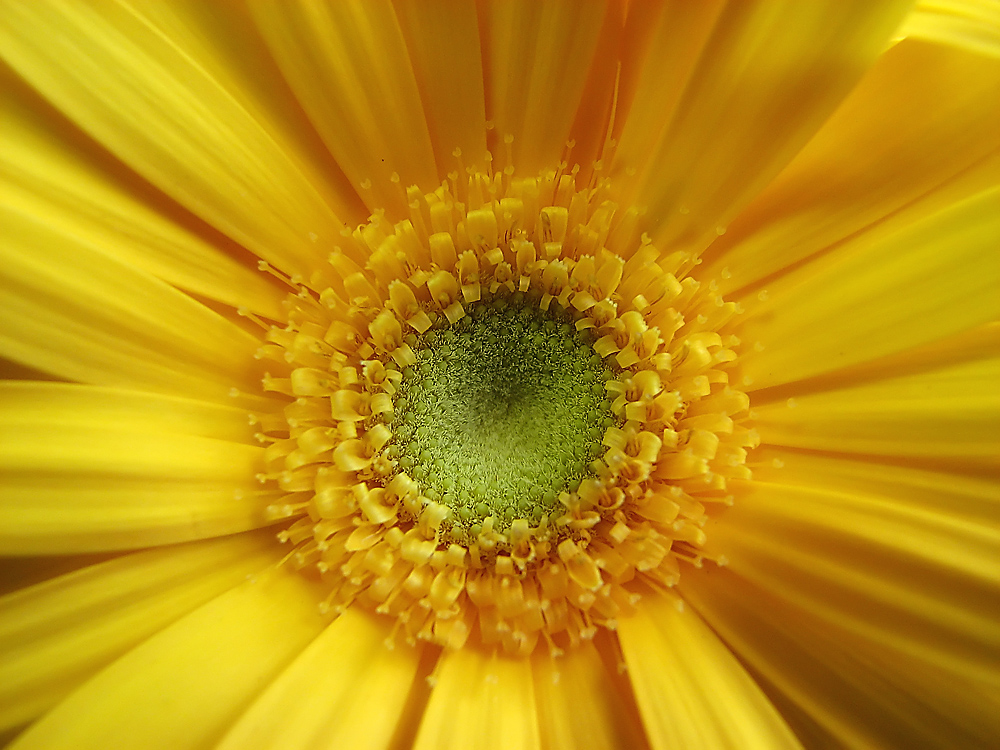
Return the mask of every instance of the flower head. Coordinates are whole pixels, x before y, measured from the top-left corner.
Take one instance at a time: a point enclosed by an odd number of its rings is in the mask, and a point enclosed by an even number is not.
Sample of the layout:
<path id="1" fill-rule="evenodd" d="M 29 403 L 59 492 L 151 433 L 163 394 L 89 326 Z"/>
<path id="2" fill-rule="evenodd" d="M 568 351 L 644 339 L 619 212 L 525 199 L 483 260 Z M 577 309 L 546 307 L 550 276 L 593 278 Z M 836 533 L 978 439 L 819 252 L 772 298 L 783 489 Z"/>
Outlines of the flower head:
<path id="1" fill-rule="evenodd" d="M 10 377 L 0 384 L 0 551 L 10 556 L 12 591 L 0 598 L 0 715 L 17 748 L 54 747 L 918 747 L 986 746 L 996 734 L 997 643 L 996 422 L 1000 70 L 997 20 L 990 4 L 742 3 L 69 3 L 0 3 L 5 133 L 0 343 Z"/>

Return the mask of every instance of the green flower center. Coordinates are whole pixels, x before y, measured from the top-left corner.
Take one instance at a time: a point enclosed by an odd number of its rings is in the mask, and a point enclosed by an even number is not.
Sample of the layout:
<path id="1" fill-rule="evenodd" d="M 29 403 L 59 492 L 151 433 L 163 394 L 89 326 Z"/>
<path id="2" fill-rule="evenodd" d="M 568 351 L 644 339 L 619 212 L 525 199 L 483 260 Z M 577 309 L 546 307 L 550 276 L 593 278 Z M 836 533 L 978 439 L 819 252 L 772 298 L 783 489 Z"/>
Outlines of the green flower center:
<path id="1" fill-rule="evenodd" d="M 565 312 L 543 311 L 520 292 L 508 297 L 475 303 L 468 308 L 469 314 L 452 325 L 435 326 L 426 332 L 415 347 L 416 363 L 405 370 L 396 400 L 393 427 L 399 453 L 399 467 L 419 484 L 424 495 L 449 507 L 453 539 L 466 540 L 480 533 L 484 521 L 492 515 L 494 530 L 503 531 L 520 517 L 534 524 L 560 510 L 559 493 L 575 490 L 583 478 L 594 475 L 589 464 L 603 454 L 602 438 L 614 419 L 605 383 L 617 375 L 593 350 L 589 333 L 576 330 L 574 318 Z"/>

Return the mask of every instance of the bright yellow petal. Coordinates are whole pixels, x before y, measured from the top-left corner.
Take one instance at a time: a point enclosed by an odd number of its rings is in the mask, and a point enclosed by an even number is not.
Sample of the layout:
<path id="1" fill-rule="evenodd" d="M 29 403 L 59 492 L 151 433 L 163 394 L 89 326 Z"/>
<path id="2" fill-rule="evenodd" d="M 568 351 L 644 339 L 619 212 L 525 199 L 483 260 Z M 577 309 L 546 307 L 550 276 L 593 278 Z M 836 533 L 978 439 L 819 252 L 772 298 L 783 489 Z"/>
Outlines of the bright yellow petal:
<path id="1" fill-rule="evenodd" d="M 877 643 L 815 617 L 811 608 L 798 606 L 727 569 L 686 570 L 679 585 L 685 598 L 692 603 L 782 705 L 791 705 L 790 716 L 805 719 L 804 735 L 811 736 L 816 747 L 841 747 L 864 750 L 875 747 L 940 749 L 989 747 L 1000 731 L 996 688 L 958 672 L 943 670 L 895 649 L 893 644 Z M 852 603 L 851 612 L 862 614 L 864 602 Z"/>
<path id="2" fill-rule="evenodd" d="M 572 143 L 571 160 L 581 167 L 577 179 L 581 185 L 596 166 L 606 176 L 610 167 L 615 135 L 613 129 L 620 118 L 625 119 L 624 110 L 617 110 L 622 94 L 623 49 L 633 40 L 626 36 L 627 5 L 621 0 L 611 0 L 606 10 L 583 90 L 569 134 Z"/>
<path id="3" fill-rule="evenodd" d="M 573 748 L 579 750 L 616 750 L 621 747 L 636 750 L 646 747 L 646 739 L 630 696 L 624 693 L 628 686 L 622 686 L 620 676 L 609 672 L 596 648 L 588 642 L 553 659 L 545 649 L 539 649 L 533 657 L 534 686 L 542 745 L 547 748 Z"/>
<path id="4" fill-rule="evenodd" d="M 668 247 L 680 244 L 702 250 L 733 217 L 806 144 L 878 55 L 910 4 L 904 1 L 872 3 L 867 0 L 808 2 L 763 0 L 728 4 L 715 23 L 670 124 L 657 144 L 649 144 L 643 133 L 624 133 L 616 158 L 616 171 L 637 170 L 633 190 L 626 194 L 628 201 L 648 206 L 648 215 L 660 223 L 653 232 L 654 240 Z M 630 117 L 642 106 L 659 110 L 660 102 L 654 97 L 636 96 Z"/>
<path id="5" fill-rule="evenodd" d="M 821 374 L 932 342 L 1000 317 L 1000 253 L 1000 188 L 994 187 L 898 228 L 887 224 L 864 234 L 779 279 L 751 297 L 743 298 L 748 311 L 741 338 L 756 349 L 741 359 L 746 385 L 758 389 Z"/>
<path id="6" fill-rule="evenodd" d="M 417 85 L 420 92 L 436 163 L 445 173 L 457 167 L 459 163 L 454 155 L 455 148 L 461 149 L 464 164 L 484 166 L 483 158 L 486 148 L 484 79 L 475 0 L 441 3 L 429 3 L 422 0 L 397 0 L 394 4 L 402 32 L 405 38 Z"/>
<path id="7" fill-rule="evenodd" d="M 555 166 L 561 156 L 583 94 L 592 59 L 598 44 L 606 12 L 613 12 L 606 2 L 567 3 L 532 0 L 501 1 L 487 4 L 481 21 L 483 28 L 484 65 L 487 80 L 487 115 L 495 125 L 497 141 L 493 148 L 503 154 L 505 136 L 513 136 L 513 165 L 518 173 L 530 175 Z"/>
<path id="8" fill-rule="evenodd" d="M 6 144 L 0 153 L 0 193 L 5 203 L 17 205 L 21 212 L 39 217 L 122 262 L 145 271 L 183 289 L 235 306 L 246 306 L 253 311 L 280 320 L 284 315 L 280 304 L 284 291 L 255 269 L 246 268 L 198 235 L 199 221 L 185 212 L 84 139 L 70 137 L 66 121 L 10 74 L 0 71 L 0 124 Z"/>
<path id="9" fill-rule="evenodd" d="M 897 36 L 924 39 L 975 51 L 980 54 L 1000 58 L 1000 4 L 993 0 L 922 0 L 907 18 Z"/>
<path id="10" fill-rule="evenodd" d="M 401 187 L 390 182 L 390 174 L 397 173 L 404 188 L 414 183 L 426 190 L 434 189 L 439 179 L 425 116 L 401 29 L 389 0 L 357 0 L 303 4 L 263 0 L 251 3 L 257 25 L 286 77 L 333 156 L 371 210 L 382 206 L 401 213 L 406 208 Z"/>
<path id="11" fill-rule="evenodd" d="M 749 529 L 760 528 L 764 519 L 786 514 L 788 524 L 828 525 L 832 534 L 850 534 L 856 542 L 879 546 L 896 554 L 920 559 L 922 566 L 935 569 L 943 575 L 957 575 L 990 584 L 999 572 L 1000 558 L 994 556 L 991 545 L 1000 544 L 1000 532 L 994 522 L 1000 490 L 984 476 L 952 474 L 929 468 L 922 461 L 918 467 L 818 454 L 765 445 L 755 456 L 757 463 L 751 488 L 754 498 L 769 491 L 760 487 L 776 487 L 785 494 L 801 490 L 808 502 L 797 508 L 782 500 L 766 498 L 756 504 L 739 502 L 732 515 L 738 519 L 747 513 Z M 843 504 L 843 517 L 834 517 L 830 510 Z M 938 536 L 932 543 L 929 534 Z"/>
<path id="12" fill-rule="evenodd" d="M 459 748 L 467 750 L 540 750 L 537 710 L 532 685 L 531 661 L 527 659 L 510 658 L 481 652 L 475 648 L 467 647 L 454 652 L 445 652 L 435 673 L 435 682 L 414 743 L 414 750 L 438 750 L 442 748 Z"/>
<path id="13" fill-rule="evenodd" d="M 73 572 L 0 598 L 0 651 L 5 655 L 0 664 L 0 731 L 37 717 L 107 664 L 170 623 L 276 561 L 279 548 L 270 532 L 258 532 L 126 555 Z"/>
<path id="14" fill-rule="evenodd" d="M 641 601 L 638 614 L 621 620 L 618 631 L 622 650 L 651 746 L 655 750 L 682 748 L 686 750 L 766 750 L 801 747 L 778 713 L 744 669 L 719 639 L 691 609 L 679 606 L 679 600 L 652 593 Z"/>
<path id="15" fill-rule="evenodd" d="M 764 443 L 806 449 L 865 455 L 896 456 L 956 462 L 962 465 L 1000 465 L 1000 356 L 994 358 L 956 364 L 945 368 L 879 380 L 841 389 L 806 394 L 753 407 L 755 424 Z"/>
<path id="16" fill-rule="evenodd" d="M 379 619 L 353 608 L 339 617 L 288 666 L 250 707 L 218 745 L 218 750 L 284 749 L 288 748 L 377 750 L 389 747 L 413 683 L 420 655 L 419 650 L 398 643 L 392 648 L 387 647 L 391 622 L 388 618 Z"/>
<path id="17" fill-rule="evenodd" d="M 198 16 L 206 24 L 204 4 L 126 3 L 74 4 L 43 0 L 27 3 L 11 0 L 0 4 L 0 48 L 6 61 L 37 90 L 130 167 L 193 212 L 247 248 L 291 272 L 305 273 L 314 263 L 317 248 L 331 245 L 343 226 L 331 207 L 350 205 L 347 194 L 328 185 L 296 143 L 276 122 L 267 119 L 262 107 L 243 101 L 249 92 L 226 86 L 232 83 L 208 72 L 219 65 L 213 58 L 222 55 L 205 40 L 218 38 L 219 30 L 197 28 Z"/>
<path id="18" fill-rule="evenodd" d="M 621 54 L 622 64 L 618 109 L 613 132 L 618 141 L 614 162 L 614 169 L 619 182 L 629 181 L 657 146 L 675 117 L 678 105 L 725 5 L 724 0 L 708 0 L 694 3 L 685 1 L 637 0 L 629 5 Z"/>
<path id="19" fill-rule="evenodd" d="M 253 355 L 261 343 L 248 333 L 171 286 L 104 253 L 41 216 L 31 215 L 10 204 L 0 207 L 0 220 L 4 227 L 4 241 L 0 246 L 0 354 L 62 378 L 98 384 L 132 387 L 225 401 L 233 387 L 250 392 L 259 390 L 259 374 L 255 372 Z"/>
<path id="20" fill-rule="evenodd" d="M 144 642 L 77 689 L 15 741 L 10 750 L 105 750 L 110 747 L 126 750 L 182 750 L 208 747 L 229 728 L 243 710 L 324 627 L 316 606 L 322 595 L 319 587 L 294 570 L 278 569 L 259 575 L 206 604 Z"/>
<path id="21" fill-rule="evenodd" d="M 55 383 L 5 382 L 0 387 L 0 546 L 6 554 L 59 554 L 132 548 L 190 540 L 241 531 L 269 523 L 264 510 L 270 501 L 260 490 L 254 474 L 260 470 L 263 448 L 249 443 L 247 416 L 243 410 L 173 397 Z"/>
<path id="22" fill-rule="evenodd" d="M 767 471 L 768 481 L 755 480 L 740 495 L 738 503 L 706 528 L 712 551 L 726 555 L 728 569 L 837 626 L 945 669 L 1000 684 L 1000 635 L 995 624 L 995 604 L 1000 596 L 1000 532 L 994 523 L 998 490 L 985 481 L 892 466 L 870 466 L 852 469 L 846 461 L 780 451 L 769 454 L 782 460 L 784 467 Z M 992 516 L 969 518 L 970 512 L 992 503 Z M 864 485 L 859 479 L 882 476 Z"/>
<path id="23" fill-rule="evenodd" d="M 792 163 L 748 206 L 706 253 L 705 276 L 718 279 L 724 295 L 787 268 L 865 228 L 948 181 L 1000 146 L 1000 61 L 987 60 L 967 51 L 908 41 L 888 51 Z"/>

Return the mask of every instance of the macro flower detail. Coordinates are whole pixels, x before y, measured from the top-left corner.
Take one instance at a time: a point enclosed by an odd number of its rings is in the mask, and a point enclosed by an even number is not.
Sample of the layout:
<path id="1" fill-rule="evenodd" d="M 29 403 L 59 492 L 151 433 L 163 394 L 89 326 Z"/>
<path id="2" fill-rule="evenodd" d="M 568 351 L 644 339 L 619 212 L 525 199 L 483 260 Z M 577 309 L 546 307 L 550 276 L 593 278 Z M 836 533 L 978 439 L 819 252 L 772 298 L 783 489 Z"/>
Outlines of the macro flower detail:
<path id="1" fill-rule="evenodd" d="M 706 505 L 732 503 L 726 481 L 750 478 L 745 455 L 759 440 L 745 423 L 749 399 L 728 384 L 738 339 L 727 327 L 739 309 L 685 274 L 694 258 L 680 251 L 666 258 L 637 229 L 637 211 L 617 212 L 607 180 L 577 190 L 574 175 L 550 171 L 535 179 L 471 172 L 466 183 L 446 184 L 426 196 L 411 188 L 410 217 L 391 227 L 381 216 L 345 236 L 307 284 L 291 280 L 288 326 L 269 328 L 258 356 L 283 368 L 264 378 L 264 389 L 294 398 L 281 413 L 259 415 L 268 470 L 261 478 L 274 484 L 279 497 L 267 510 L 273 518 L 299 517 L 279 537 L 296 545 L 290 558 L 296 567 L 317 566 L 333 589 L 321 608 L 340 614 L 357 601 L 397 618 L 407 636 L 458 650 L 474 632 L 480 645 L 527 657 L 543 637 L 553 655 L 593 638 L 599 625 L 613 628 L 642 598 L 632 581 L 666 592 L 678 582 L 680 560 L 702 564 Z"/>
<path id="2" fill-rule="evenodd" d="M 19 750 L 134 748 L 410 748 L 692 748 L 991 748 L 1000 734 L 1000 536 L 997 519 L 1000 400 L 1000 20 L 996 0 L 870 1 L 257 0 L 0 0 L 0 744 Z"/>

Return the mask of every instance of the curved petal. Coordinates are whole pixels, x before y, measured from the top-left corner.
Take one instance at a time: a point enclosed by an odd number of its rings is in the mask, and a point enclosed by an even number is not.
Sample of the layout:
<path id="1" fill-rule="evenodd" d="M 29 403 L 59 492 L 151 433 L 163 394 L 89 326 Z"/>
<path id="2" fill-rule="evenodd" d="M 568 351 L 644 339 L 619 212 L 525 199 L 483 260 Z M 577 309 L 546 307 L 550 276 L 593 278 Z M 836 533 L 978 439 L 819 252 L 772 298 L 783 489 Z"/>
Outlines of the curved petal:
<path id="1" fill-rule="evenodd" d="M 202 402 L 143 393 L 56 383 L 6 382 L 0 384 L 0 542 L 5 554 L 63 554 L 133 548 L 191 540 L 241 531 L 271 523 L 264 509 L 274 498 L 261 490 L 254 477 L 262 460 L 263 448 L 247 444 L 249 428 L 245 411 Z"/>
<path id="2" fill-rule="evenodd" d="M 284 749 L 289 748 L 376 750 L 389 748 L 416 674 L 421 651 L 403 644 L 389 644 L 391 619 L 371 616 L 352 607 L 325 629 L 271 684 L 247 710 L 217 746 L 218 750 Z"/>
<path id="3" fill-rule="evenodd" d="M 983 55 L 1000 58 L 1000 5 L 993 0 L 922 0 L 907 18 L 897 35 L 903 38 L 913 38 L 924 39 L 974 51 Z"/>
<path id="4" fill-rule="evenodd" d="M 874 464 L 852 467 L 850 461 L 776 450 L 770 454 L 780 458 L 781 468 L 770 468 L 745 487 L 736 504 L 705 527 L 711 551 L 725 556 L 728 570 L 837 627 L 906 654 L 913 659 L 1000 686 L 1000 636 L 995 625 L 995 605 L 1000 595 L 1000 533 L 995 524 L 997 489 L 987 481 L 915 469 Z"/>
<path id="5" fill-rule="evenodd" d="M 0 650 L 5 654 L 0 669 L 0 730 L 16 726 L 42 714 L 111 661 L 172 622 L 242 581 L 247 576 L 277 561 L 279 549 L 271 532 L 259 532 L 129 554 L 85 568 L 0 597 Z"/>
<path id="6" fill-rule="evenodd" d="M 656 144 L 650 144 L 643 133 L 626 130 L 615 158 L 617 174 L 636 169 L 635 189 L 626 193 L 627 201 L 647 206 L 654 240 L 668 248 L 680 244 L 700 252 L 736 214 L 807 142 L 877 57 L 911 3 L 902 1 L 871 3 L 864 0 L 809 2 L 763 0 L 728 4 L 716 20 L 671 121 Z M 643 107 L 660 108 L 658 99 L 637 95 L 630 117 Z"/>
<path id="7" fill-rule="evenodd" d="M 24 212 L 19 205 L 0 205 L 5 240 L 0 246 L 0 355 L 63 378 L 104 385 L 118 385 L 227 401 L 232 388 L 253 392 L 259 389 L 259 373 L 253 356 L 260 344 L 254 337 L 177 289 L 103 252 L 43 216 Z"/>
<path id="8" fill-rule="evenodd" d="M 902 351 L 969 329 L 1000 317 L 1000 254 L 1000 188 L 992 187 L 940 210 L 924 212 L 901 229 L 889 223 L 863 234 L 819 258 L 779 278 L 754 297 L 743 299 L 749 310 L 740 336 L 756 349 L 740 359 L 746 384 L 754 390 L 806 378 Z"/>
<path id="9" fill-rule="evenodd" d="M 943 184 L 1000 147 L 1000 61 L 987 60 L 966 51 L 910 41 L 895 46 L 884 55 L 818 133 L 778 177 L 747 207 L 705 253 L 704 278 L 718 278 L 723 295 L 788 268 L 868 227 Z"/>
<path id="10" fill-rule="evenodd" d="M 663 138 L 677 114 L 677 108 L 724 8 L 726 0 L 706 0 L 694 3 L 683 0 L 636 0 L 629 3 L 623 39 L 618 109 L 612 133 L 618 142 L 613 162 L 613 174 L 621 181 L 631 180 Z"/>
<path id="11" fill-rule="evenodd" d="M 512 135 L 512 164 L 521 175 L 532 175 L 543 169 L 554 169 L 560 159 L 584 91 L 593 58 L 598 46 L 606 14 L 615 11 L 607 2 L 567 3 L 532 0 L 498 1 L 487 4 L 481 20 L 488 116 L 495 127 L 497 142 L 491 146 L 498 151 L 505 148 L 503 139 Z M 500 162 L 509 167 L 506 157 Z"/>
<path id="12" fill-rule="evenodd" d="M 532 686 L 531 661 L 523 658 L 510 658 L 481 652 L 474 647 L 466 647 L 457 651 L 444 653 L 434 675 L 435 683 L 414 743 L 414 750 L 437 750 L 441 748 L 461 748 L 465 750 L 537 750 L 541 748 L 536 704 Z"/>
<path id="13" fill-rule="evenodd" d="M 548 748 L 575 748 L 581 750 L 616 750 L 620 748 L 639 750 L 648 747 L 645 735 L 634 706 L 630 704 L 631 696 L 626 697 L 618 683 L 622 681 L 619 675 L 610 673 L 597 650 L 591 643 L 584 643 L 554 658 L 547 653 L 536 653 L 533 657 L 534 688 L 542 746 Z"/>
<path id="14" fill-rule="evenodd" d="M 228 591 L 147 640 L 78 688 L 13 743 L 10 750 L 103 750 L 111 746 L 123 750 L 180 750 L 203 748 L 216 741 L 245 708 L 324 627 L 316 606 L 322 597 L 319 587 L 294 570 L 273 569 Z"/>
<path id="15" fill-rule="evenodd" d="M 320 2 L 307 4 L 257 0 L 251 4 L 256 23 L 284 74 L 329 149 L 370 210 L 382 207 L 405 217 L 404 193 L 389 178 L 395 172 L 404 187 L 414 183 L 429 191 L 440 181 L 420 96 L 399 23 L 389 0 Z"/>
<path id="16" fill-rule="evenodd" d="M 464 160 L 471 165 L 481 166 L 486 149 L 486 121 L 482 55 L 479 40 L 477 8 L 474 0 L 463 0 L 459 2 L 426 2 L 422 0 L 394 0 L 394 7 L 406 42 L 418 89 L 420 93 L 438 171 L 452 171 L 447 167 L 459 164 L 454 154 L 456 148 L 460 149 Z"/>
<path id="17" fill-rule="evenodd" d="M 801 750 L 801 746 L 775 709 L 732 654 L 695 612 L 683 606 L 679 599 L 653 594 L 642 599 L 637 614 L 619 621 L 619 639 L 650 743 L 654 750 L 709 750 L 759 748 L 768 750 L 782 748 Z"/>
<path id="18" fill-rule="evenodd" d="M 0 194 L 6 203 L 27 214 L 40 217 L 105 254 L 185 290 L 237 307 L 241 306 L 279 321 L 285 317 L 280 303 L 286 293 L 269 276 L 243 266 L 197 233 L 209 229 L 120 164 L 83 136 L 8 71 L 0 69 L 0 127 L 4 135 L 4 147 L 0 152 Z"/>
<path id="19" fill-rule="evenodd" d="M 217 53 L 206 40 L 218 36 L 188 28 L 177 4 L 112 2 L 97 4 L 58 3 L 50 0 L 28 3 L 14 1 L 0 3 L 0 48 L 6 61 L 35 88 L 87 132 L 153 184 L 237 242 L 289 272 L 307 274 L 320 248 L 336 239 L 343 226 L 331 207 L 350 207 L 349 193 L 324 181 L 323 173 L 311 166 L 309 156 L 260 107 L 244 100 L 244 92 L 227 85 L 234 83 L 210 72 L 220 67 L 213 58 Z"/>
<path id="20" fill-rule="evenodd" d="M 826 735 L 816 745 L 865 750 L 873 747 L 926 748 L 945 750 L 960 747 L 989 747 L 1000 731 L 996 688 L 954 670 L 943 670 L 883 643 L 876 643 L 815 617 L 809 606 L 804 607 L 727 569 L 686 570 L 679 585 L 684 595 L 777 700 L 794 708 L 794 714 L 806 716 L 811 734 Z M 851 611 L 861 615 L 860 602 Z"/>
<path id="21" fill-rule="evenodd" d="M 963 465 L 1000 466 L 1000 361 L 998 341 L 993 339 L 993 358 L 960 363 L 939 369 L 883 379 L 842 388 L 806 394 L 753 407 L 753 416 L 763 443 L 802 449 L 863 455 L 894 456 L 953 462 Z"/>

